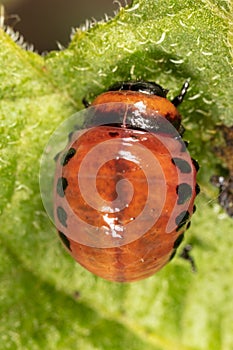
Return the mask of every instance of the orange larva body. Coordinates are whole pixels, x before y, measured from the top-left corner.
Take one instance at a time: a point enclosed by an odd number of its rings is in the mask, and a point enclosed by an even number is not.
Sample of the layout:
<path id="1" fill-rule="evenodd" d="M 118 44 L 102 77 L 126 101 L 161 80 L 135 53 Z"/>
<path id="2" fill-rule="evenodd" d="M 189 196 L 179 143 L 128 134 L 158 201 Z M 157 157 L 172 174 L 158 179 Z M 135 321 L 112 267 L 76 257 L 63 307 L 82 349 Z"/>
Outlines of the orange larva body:
<path id="1" fill-rule="evenodd" d="M 122 282 L 134 281 L 150 276 L 163 267 L 173 256 L 189 223 L 189 219 L 194 211 L 194 201 L 196 194 L 196 164 L 192 162 L 181 141 L 171 130 L 164 129 L 163 118 L 169 121 L 179 130 L 181 118 L 175 106 L 164 97 L 136 91 L 123 90 L 107 92 L 97 97 L 92 103 L 94 115 L 87 129 L 80 135 L 74 134 L 70 142 L 57 161 L 57 169 L 55 177 L 54 206 L 55 223 L 63 242 L 74 259 L 91 272 L 108 280 Z M 117 123 L 106 123 L 113 114 Z M 97 118 L 101 119 L 101 124 L 95 127 Z M 145 131 L 143 125 L 149 128 L 152 132 Z M 120 191 L 117 187 L 121 181 Z M 103 160 L 98 159 L 102 156 Z"/>

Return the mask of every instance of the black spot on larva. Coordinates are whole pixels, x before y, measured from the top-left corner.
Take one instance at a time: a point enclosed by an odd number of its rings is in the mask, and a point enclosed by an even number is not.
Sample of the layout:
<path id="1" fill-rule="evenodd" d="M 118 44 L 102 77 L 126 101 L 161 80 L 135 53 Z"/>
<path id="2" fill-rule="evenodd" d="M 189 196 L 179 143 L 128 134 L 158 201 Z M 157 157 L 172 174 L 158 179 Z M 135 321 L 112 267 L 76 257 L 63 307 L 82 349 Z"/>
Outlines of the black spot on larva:
<path id="1" fill-rule="evenodd" d="M 173 258 L 174 258 L 176 254 L 176 250 L 174 250 L 171 255 L 169 259 L 170 262 Z"/>
<path id="2" fill-rule="evenodd" d="M 62 166 L 65 166 L 75 154 L 76 152 L 77 151 L 73 148 L 70 148 L 67 152 L 62 158 L 61 163 Z"/>
<path id="3" fill-rule="evenodd" d="M 192 188 L 189 184 L 185 183 L 181 183 L 183 184 L 179 184 L 176 188 L 176 192 L 178 196 L 177 204 L 180 205 L 180 204 L 184 204 L 192 195 Z"/>
<path id="4" fill-rule="evenodd" d="M 64 197 L 65 193 L 64 193 L 68 185 L 67 179 L 63 177 L 59 178 L 58 177 L 57 186 L 57 193 L 60 197 Z"/>
<path id="5" fill-rule="evenodd" d="M 173 249 L 177 249 L 183 240 L 184 238 L 184 233 L 183 233 L 179 235 L 175 241 L 173 247 Z"/>
<path id="6" fill-rule="evenodd" d="M 109 136 L 111 137 L 115 137 L 119 136 L 119 133 L 117 132 L 109 132 Z"/>
<path id="7" fill-rule="evenodd" d="M 176 231 L 179 231 L 186 223 L 189 219 L 190 215 L 188 211 L 184 211 L 182 212 L 177 216 L 175 220 L 177 227 Z"/>
<path id="8" fill-rule="evenodd" d="M 198 163 L 195 159 L 191 158 L 193 164 L 197 172 L 198 172 L 199 168 L 199 164 Z"/>
<path id="9" fill-rule="evenodd" d="M 200 186 L 197 184 L 196 183 L 195 190 L 197 196 L 200 192 Z"/>
<path id="10" fill-rule="evenodd" d="M 182 173 L 190 173 L 192 169 L 191 168 L 190 164 L 185 160 L 181 158 L 172 158 L 172 162 L 174 165 L 178 167 L 178 168 L 181 172 Z"/>
<path id="11" fill-rule="evenodd" d="M 191 225 L 191 221 L 189 221 L 186 227 L 186 231 L 187 230 L 189 229 Z"/>
<path id="12" fill-rule="evenodd" d="M 57 207 L 57 215 L 58 219 L 63 226 L 66 227 L 67 227 L 67 222 L 66 224 L 67 218 L 67 214 L 63 208 L 61 207 Z"/>
<path id="13" fill-rule="evenodd" d="M 58 231 L 59 236 L 63 243 L 67 248 L 67 249 L 71 251 L 70 245 L 70 241 L 69 240 L 65 235 L 65 234 L 60 231 Z"/>
<path id="14" fill-rule="evenodd" d="M 197 212 L 196 211 L 196 205 L 194 205 L 193 208 L 193 213 Z"/>

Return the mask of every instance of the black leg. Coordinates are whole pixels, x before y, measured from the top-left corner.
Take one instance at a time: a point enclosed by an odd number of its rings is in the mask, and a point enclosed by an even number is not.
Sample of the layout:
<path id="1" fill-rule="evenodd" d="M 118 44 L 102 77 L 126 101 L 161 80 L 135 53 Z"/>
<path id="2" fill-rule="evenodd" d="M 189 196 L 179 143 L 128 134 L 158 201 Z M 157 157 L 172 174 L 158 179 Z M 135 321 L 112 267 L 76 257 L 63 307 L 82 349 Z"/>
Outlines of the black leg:
<path id="1" fill-rule="evenodd" d="M 171 101 L 174 106 L 176 107 L 181 104 L 187 91 L 189 86 L 189 82 L 187 80 L 183 85 L 179 95 L 177 96 Z"/>
<path id="2" fill-rule="evenodd" d="M 190 254 L 190 250 L 191 252 L 192 247 L 191 245 L 187 245 L 182 249 L 184 250 L 180 253 L 180 257 L 190 262 L 191 266 L 193 272 L 197 272 L 196 264 L 195 263 L 194 259 Z"/>
<path id="3" fill-rule="evenodd" d="M 82 100 L 82 102 L 85 108 L 91 107 L 90 106 L 90 104 L 86 98 L 84 97 Z"/>

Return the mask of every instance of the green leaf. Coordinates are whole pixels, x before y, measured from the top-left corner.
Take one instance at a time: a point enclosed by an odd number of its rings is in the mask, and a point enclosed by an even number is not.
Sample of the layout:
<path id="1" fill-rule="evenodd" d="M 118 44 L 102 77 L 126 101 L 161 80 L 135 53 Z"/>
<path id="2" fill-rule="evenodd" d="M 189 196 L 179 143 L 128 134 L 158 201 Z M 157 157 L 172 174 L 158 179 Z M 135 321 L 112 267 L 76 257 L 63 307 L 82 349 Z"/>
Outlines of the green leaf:
<path id="1" fill-rule="evenodd" d="M 0 349 L 95 349 L 166 350 L 170 349 L 189 350 L 229 350 L 233 349 L 232 254 L 233 239 L 232 232 L 232 220 L 223 213 L 216 203 L 216 193 L 209 183 L 209 179 L 219 168 L 220 161 L 213 155 L 212 150 L 216 137 L 216 124 L 233 125 L 232 48 L 233 44 L 232 15 L 232 4 L 228 1 L 171 1 L 137 0 L 130 6 L 120 9 L 119 14 L 111 21 L 94 25 L 87 31 L 77 30 L 68 48 L 42 56 L 22 49 L 4 31 L 0 30 L 0 213 L 1 262 L 0 267 L 0 312 L 1 316 L 0 335 Z M 179 91 L 184 81 L 190 78 L 190 88 L 184 102 L 180 108 L 186 130 L 185 138 L 190 141 L 189 149 L 192 156 L 198 159 L 201 166 L 199 177 L 202 191 L 197 202 L 197 211 L 185 240 L 193 244 L 193 254 L 199 271 L 195 275 L 187 263 L 177 258 L 157 274 L 148 279 L 131 284 L 117 284 L 108 282 L 94 276 L 75 263 L 60 246 L 55 231 L 44 210 L 40 196 L 38 179 L 41 155 L 52 133 L 60 123 L 82 108 L 82 97 L 90 100 L 115 82 L 128 79 L 141 79 L 155 81 L 170 90 L 169 98 L 174 97 Z"/>

